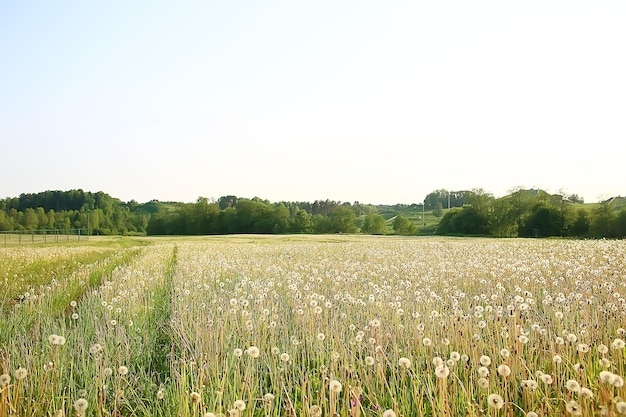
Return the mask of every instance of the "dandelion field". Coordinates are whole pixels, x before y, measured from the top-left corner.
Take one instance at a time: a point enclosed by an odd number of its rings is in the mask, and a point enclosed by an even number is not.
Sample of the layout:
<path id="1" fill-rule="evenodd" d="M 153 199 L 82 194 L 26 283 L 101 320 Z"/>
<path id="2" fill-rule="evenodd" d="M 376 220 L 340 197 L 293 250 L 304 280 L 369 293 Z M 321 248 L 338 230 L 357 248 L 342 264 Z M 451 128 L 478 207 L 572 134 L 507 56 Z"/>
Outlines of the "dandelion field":
<path id="1" fill-rule="evenodd" d="M 626 391 L 624 387 L 626 323 L 626 241 L 605 241 L 367 237 L 355 236 L 231 236 L 177 239 L 149 239 L 150 244 L 90 248 L 37 246 L 0 248 L 0 279 L 3 283 L 0 310 L 0 417 L 9 416 L 352 416 L 626 416 Z"/>

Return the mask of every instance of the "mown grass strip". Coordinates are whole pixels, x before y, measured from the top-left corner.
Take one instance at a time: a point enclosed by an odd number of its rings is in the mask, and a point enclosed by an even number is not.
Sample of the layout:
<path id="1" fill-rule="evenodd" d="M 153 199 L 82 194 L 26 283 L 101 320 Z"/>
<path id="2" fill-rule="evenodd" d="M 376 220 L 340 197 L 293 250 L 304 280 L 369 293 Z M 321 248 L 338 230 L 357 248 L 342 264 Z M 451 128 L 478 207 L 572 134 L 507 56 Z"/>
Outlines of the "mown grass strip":
<path id="1" fill-rule="evenodd" d="M 24 301 L 3 317 L 0 317 L 0 343 L 8 341 L 14 334 L 30 331 L 36 324 L 52 317 L 60 317 L 69 312 L 70 302 L 79 299 L 85 291 L 100 284 L 104 277 L 110 277 L 114 270 L 119 267 L 130 263 L 140 252 L 139 247 L 117 251 L 106 258 L 84 266 L 72 274 L 56 280 L 53 284 L 47 287 L 45 292 L 41 292 L 33 299 Z"/>

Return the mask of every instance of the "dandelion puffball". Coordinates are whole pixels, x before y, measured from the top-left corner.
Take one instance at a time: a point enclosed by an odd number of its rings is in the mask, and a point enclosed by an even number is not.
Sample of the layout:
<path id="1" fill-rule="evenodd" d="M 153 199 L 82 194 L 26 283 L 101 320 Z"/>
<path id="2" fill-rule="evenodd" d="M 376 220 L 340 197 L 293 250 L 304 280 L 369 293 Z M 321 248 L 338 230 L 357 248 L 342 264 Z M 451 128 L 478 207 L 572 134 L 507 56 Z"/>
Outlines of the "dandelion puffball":
<path id="1" fill-rule="evenodd" d="M 499 394 L 494 393 L 489 395 L 487 400 L 488 402 L 489 407 L 496 408 L 494 409 L 499 409 L 503 408 L 504 404 L 504 402 L 502 398 Z"/>
<path id="2" fill-rule="evenodd" d="M 336 380 L 331 380 L 329 384 L 329 387 L 330 391 L 334 393 L 338 393 L 342 391 L 342 383 Z"/>

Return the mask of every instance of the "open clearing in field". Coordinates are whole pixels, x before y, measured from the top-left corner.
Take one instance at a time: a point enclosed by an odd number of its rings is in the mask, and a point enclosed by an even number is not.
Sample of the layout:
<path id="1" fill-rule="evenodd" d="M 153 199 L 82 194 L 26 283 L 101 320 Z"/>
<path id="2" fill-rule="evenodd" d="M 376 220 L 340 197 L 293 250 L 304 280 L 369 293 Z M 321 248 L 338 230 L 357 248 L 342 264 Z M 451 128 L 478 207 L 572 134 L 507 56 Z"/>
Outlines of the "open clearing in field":
<path id="1" fill-rule="evenodd" d="M 242 236 L 148 239 L 116 249 L 105 261 L 82 263 L 53 283 L 43 284 L 0 316 L 0 415 L 169 416 L 308 416 L 479 415 L 504 416 L 616 415 L 626 412 L 624 373 L 626 242 L 614 241 L 368 237 L 354 236 Z M 49 248 L 28 247 L 39 266 L 32 271 L 34 283 L 44 280 L 34 271 L 48 271 L 73 258 L 70 247 L 52 256 Z M 29 268 L 19 253 L 5 250 L 1 266 L 8 271 Z M 6 286 L 24 289 L 5 273 Z"/>

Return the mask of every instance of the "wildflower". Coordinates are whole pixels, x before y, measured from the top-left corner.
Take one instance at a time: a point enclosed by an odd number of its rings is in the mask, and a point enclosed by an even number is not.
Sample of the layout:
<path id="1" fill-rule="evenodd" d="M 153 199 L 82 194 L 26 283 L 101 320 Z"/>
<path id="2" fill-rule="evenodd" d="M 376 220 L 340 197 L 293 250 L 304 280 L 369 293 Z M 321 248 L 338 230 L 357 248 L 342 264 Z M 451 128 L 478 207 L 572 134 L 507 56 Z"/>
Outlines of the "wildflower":
<path id="1" fill-rule="evenodd" d="M 485 366 L 485 367 L 490 365 L 491 364 L 491 360 L 489 356 L 483 355 L 482 355 L 479 360 L 479 361 L 481 364 L 481 365 Z"/>
<path id="2" fill-rule="evenodd" d="M 593 398 L 593 393 L 589 388 L 583 387 L 580 390 L 580 398 L 587 398 L 589 399 Z"/>
<path id="3" fill-rule="evenodd" d="M 365 359 L 365 363 L 370 366 L 373 366 L 375 363 L 375 359 L 371 356 L 366 356 Z"/>
<path id="4" fill-rule="evenodd" d="M 246 403 L 242 400 L 236 400 L 233 405 L 233 408 L 237 410 L 241 411 L 245 410 L 246 406 Z"/>
<path id="5" fill-rule="evenodd" d="M 529 342 L 529 338 L 525 335 L 520 335 L 518 339 L 522 344 L 527 344 Z"/>
<path id="6" fill-rule="evenodd" d="M 246 352 L 250 357 L 254 358 L 258 358 L 260 354 L 260 352 L 259 348 L 255 346 L 252 346 L 248 348 Z"/>
<path id="7" fill-rule="evenodd" d="M 498 394 L 494 393 L 489 395 L 487 400 L 488 402 L 489 407 L 496 408 L 494 409 L 499 409 L 503 408 L 504 404 L 502 397 Z"/>
<path id="8" fill-rule="evenodd" d="M 288 353 L 282 353 L 280 356 L 280 360 L 283 362 L 288 362 L 290 359 L 290 357 Z"/>
<path id="9" fill-rule="evenodd" d="M 536 412 L 532 411 L 531 411 L 527 413 L 526 412 L 526 417 L 538 417 L 538 414 Z"/>
<path id="10" fill-rule="evenodd" d="M 511 374 L 511 370 L 510 367 L 505 364 L 501 364 L 497 369 L 498 374 L 505 378 L 509 376 Z"/>
<path id="11" fill-rule="evenodd" d="M 25 368 L 21 367 L 16 370 L 14 375 L 16 380 L 22 380 L 26 378 L 28 373 L 28 372 Z"/>
<path id="12" fill-rule="evenodd" d="M 443 379 L 447 378 L 450 372 L 450 371 L 448 367 L 444 365 L 441 365 L 436 367 L 435 372 L 437 378 Z"/>
<path id="13" fill-rule="evenodd" d="M 399 360 L 399 366 L 403 368 L 409 369 L 411 366 L 411 360 L 405 357 L 401 357 Z"/>
<path id="14" fill-rule="evenodd" d="M 434 357 L 432 361 L 433 365 L 436 367 L 442 366 L 443 364 L 444 363 L 442 358 L 437 356 L 438 357 Z"/>
<path id="15" fill-rule="evenodd" d="M 607 383 L 609 383 L 612 378 L 613 374 L 611 372 L 607 371 L 601 371 L 599 375 L 600 381 Z"/>
<path id="16" fill-rule="evenodd" d="M 329 384 L 329 388 L 331 392 L 336 393 L 337 393 L 341 392 L 342 388 L 342 383 L 336 380 L 331 380 Z"/>
<path id="17" fill-rule="evenodd" d="M 54 334 L 51 334 L 48 338 L 49 343 L 53 345 L 64 345 L 66 341 L 65 337 Z"/>
<path id="18" fill-rule="evenodd" d="M 383 412 L 383 417 L 396 417 L 396 413 L 393 410 L 389 409 Z"/>
<path id="19" fill-rule="evenodd" d="M 234 349 L 233 353 L 235 357 L 241 357 L 243 354 L 243 350 L 239 348 L 235 348 L 237 349 Z"/>
<path id="20" fill-rule="evenodd" d="M 622 339 L 618 338 L 616 338 L 611 344 L 611 348 L 615 350 L 619 350 L 624 348 L 626 344 Z"/>
<path id="21" fill-rule="evenodd" d="M 73 313 L 71 317 L 73 320 L 77 320 L 79 317 L 78 313 Z"/>
<path id="22" fill-rule="evenodd" d="M 95 355 L 97 355 L 102 352 L 103 348 L 102 347 L 99 343 L 95 343 L 97 344 L 92 345 L 89 350 L 90 354 Z"/>
<path id="23" fill-rule="evenodd" d="M 617 410 L 619 414 L 626 414 L 626 402 L 624 401 L 619 401 L 615 404 L 616 410 Z"/>
<path id="24" fill-rule="evenodd" d="M 510 356 L 510 351 L 508 349 L 504 348 L 500 350 L 500 355 L 503 357 L 501 358 L 506 358 Z"/>
<path id="25" fill-rule="evenodd" d="M 321 333 L 318 333 L 316 338 L 317 338 L 318 341 L 323 342 L 325 339 L 325 334 L 320 332 Z"/>
<path id="26" fill-rule="evenodd" d="M 267 393 L 263 396 L 263 400 L 266 402 L 272 402 L 275 398 L 275 396 L 271 393 Z"/>
<path id="27" fill-rule="evenodd" d="M 217 416 L 213 413 L 211 412 L 207 412 L 202 416 L 205 417 L 215 417 Z"/>
<path id="28" fill-rule="evenodd" d="M 311 416 L 312 417 L 321 417 L 322 415 L 322 408 L 318 405 L 314 405 L 310 407 L 309 412 Z"/>
<path id="29" fill-rule="evenodd" d="M 577 393 L 580 392 L 581 388 L 579 383 L 575 380 L 571 379 L 566 382 L 566 386 L 567 390 L 573 393 Z"/>
<path id="30" fill-rule="evenodd" d="M 78 415 L 82 415 L 87 408 L 88 406 L 88 402 L 85 398 L 80 398 L 74 402 L 74 408 L 76 411 Z"/>
<path id="31" fill-rule="evenodd" d="M 129 371 L 127 367 L 122 365 L 118 369 L 118 373 L 123 376 L 127 375 Z"/>
<path id="32" fill-rule="evenodd" d="M 201 397 L 200 393 L 194 391 L 190 393 L 190 397 L 193 403 L 197 404 L 198 403 L 201 401 Z"/>
<path id="33" fill-rule="evenodd" d="M 554 355 L 552 359 L 555 364 L 561 364 L 562 362 L 562 358 L 561 356 L 557 354 L 558 355 Z"/>
<path id="34" fill-rule="evenodd" d="M 432 344 L 432 340 L 429 338 L 428 337 L 424 337 L 422 340 L 423 345 L 426 346 L 431 346 Z"/>
<path id="35" fill-rule="evenodd" d="M 566 409 L 568 413 L 574 416 L 578 416 L 582 415 L 582 409 L 580 405 L 574 400 L 570 400 L 570 401 L 566 403 Z"/>
<path id="36" fill-rule="evenodd" d="M 451 359 L 456 362 L 457 362 L 461 359 L 461 355 L 457 352 L 456 351 L 452 351 L 450 354 L 450 359 Z"/>
<path id="37" fill-rule="evenodd" d="M 521 385 L 531 391 L 535 391 L 538 387 L 538 383 L 534 380 L 530 379 L 526 380 L 522 380 Z"/>
<path id="38" fill-rule="evenodd" d="M 581 343 L 577 345 L 577 351 L 580 353 L 588 353 L 589 351 L 590 350 L 588 345 L 584 343 Z"/>
<path id="39" fill-rule="evenodd" d="M 9 384 L 11 379 L 10 375 L 5 373 L 5 374 L 0 375 L 0 388 L 2 388 Z"/>
<path id="40" fill-rule="evenodd" d="M 555 312 L 555 317 L 560 320 L 561 319 L 564 317 L 563 313 L 559 311 Z"/>
<path id="41" fill-rule="evenodd" d="M 165 392 L 164 388 L 161 387 L 157 392 L 156 397 L 159 400 L 163 400 L 165 396 Z"/>
<path id="42" fill-rule="evenodd" d="M 111 376 L 113 374 L 113 370 L 109 367 L 103 369 L 103 375 L 106 377 Z"/>
<path id="43" fill-rule="evenodd" d="M 547 385 L 551 385 L 553 381 L 553 379 L 551 375 L 547 374 L 543 374 L 542 376 L 541 374 L 541 379 L 543 383 Z"/>
<path id="44" fill-rule="evenodd" d="M 618 375 L 614 374 L 612 374 L 612 377 L 610 381 L 610 384 L 617 388 L 621 388 L 624 384 L 624 381 L 622 377 Z"/>
<path id="45" fill-rule="evenodd" d="M 490 373 L 489 369 L 486 367 L 482 366 L 478 368 L 478 371 L 477 371 L 480 376 L 484 378 L 488 377 Z"/>
<path id="46" fill-rule="evenodd" d="M 603 344 L 599 344 L 597 348 L 598 352 L 601 354 L 607 354 L 609 349 L 608 348 L 607 346 Z"/>
<path id="47" fill-rule="evenodd" d="M 488 379 L 482 377 L 478 379 L 477 383 L 479 387 L 483 389 L 487 389 L 489 387 L 489 383 Z"/>
<path id="48" fill-rule="evenodd" d="M 277 347 L 272 347 L 271 352 L 271 353 L 275 355 L 279 355 L 280 353 L 280 349 Z"/>

